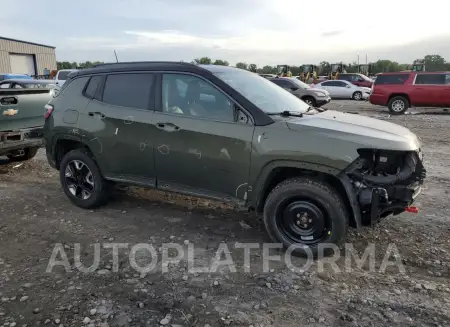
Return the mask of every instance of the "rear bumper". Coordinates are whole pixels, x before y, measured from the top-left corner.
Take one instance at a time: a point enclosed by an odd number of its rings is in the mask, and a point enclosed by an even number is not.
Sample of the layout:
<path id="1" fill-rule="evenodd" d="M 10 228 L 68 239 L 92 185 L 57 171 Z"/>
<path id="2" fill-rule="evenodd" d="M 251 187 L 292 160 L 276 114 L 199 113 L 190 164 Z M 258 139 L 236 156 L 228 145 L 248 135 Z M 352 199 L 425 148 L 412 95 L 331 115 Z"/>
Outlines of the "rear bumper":
<path id="1" fill-rule="evenodd" d="M 13 151 L 21 150 L 32 147 L 41 147 L 44 145 L 43 134 L 43 128 L 39 126 L 18 131 L 0 132 L 0 155 L 6 155 Z"/>
<path id="2" fill-rule="evenodd" d="M 386 96 L 382 95 L 374 94 L 370 94 L 369 98 L 368 99 L 371 104 L 383 106 L 387 106 L 388 99 Z"/>

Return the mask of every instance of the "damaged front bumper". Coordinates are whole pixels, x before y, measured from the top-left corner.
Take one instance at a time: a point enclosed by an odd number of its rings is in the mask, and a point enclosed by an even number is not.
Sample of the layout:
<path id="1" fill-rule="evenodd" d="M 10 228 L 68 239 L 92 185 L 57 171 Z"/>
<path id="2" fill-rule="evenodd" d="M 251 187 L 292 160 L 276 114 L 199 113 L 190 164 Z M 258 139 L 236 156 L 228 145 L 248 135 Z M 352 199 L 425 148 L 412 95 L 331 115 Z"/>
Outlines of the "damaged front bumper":
<path id="1" fill-rule="evenodd" d="M 397 215 L 406 211 L 414 202 L 417 197 L 421 192 L 423 183 L 426 177 L 426 171 L 422 163 L 422 155 L 420 151 L 415 152 L 401 153 L 389 152 L 386 154 L 383 152 L 371 150 L 371 152 L 363 152 L 359 158 L 346 169 L 343 180 L 347 180 L 347 193 L 351 191 L 351 204 L 355 214 L 363 225 L 370 225 L 376 223 L 382 218 L 392 215 Z M 382 172 L 386 170 L 390 172 Z"/>

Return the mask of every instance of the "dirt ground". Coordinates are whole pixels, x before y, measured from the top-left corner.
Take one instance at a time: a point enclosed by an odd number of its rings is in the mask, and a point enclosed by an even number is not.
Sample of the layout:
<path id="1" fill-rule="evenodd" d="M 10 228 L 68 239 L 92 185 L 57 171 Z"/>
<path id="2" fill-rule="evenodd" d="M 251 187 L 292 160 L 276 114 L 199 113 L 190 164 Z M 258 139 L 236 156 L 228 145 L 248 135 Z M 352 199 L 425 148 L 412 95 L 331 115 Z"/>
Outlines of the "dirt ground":
<path id="1" fill-rule="evenodd" d="M 366 265 L 359 267 L 353 263 L 351 271 L 346 271 L 344 256 L 337 260 L 336 266 L 326 265 L 320 271 L 320 260 L 304 271 L 293 269 L 283 261 L 270 261 L 269 272 L 264 269 L 263 243 L 269 241 L 260 220 L 253 214 L 239 212 L 219 203 L 134 188 L 119 188 L 108 205 L 95 211 L 85 211 L 70 204 L 60 187 L 57 173 L 48 166 L 42 151 L 32 160 L 21 165 L 0 161 L 0 326 L 20 326 L 225 326 L 450 326 L 450 222 L 449 217 L 450 163 L 450 115 L 440 110 L 415 110 L 413 114 L 390 118 L 387 111 L 362 102 L 341 101 L 331 103 L 326 107 L 343 111 L 355 111 L 406 126 L 422 138 L 428 175 L 424 189 L 416 204 L 421 211 L 387 218 L 372 228 L 349 230 L 348 241 L 362 255 L 368 245 L 376 244 L 375 271 Z M 222 242 L 226 244 L 237 271 L 230 273 L 230 266 L 221 266 L 209 273 L 189 271 L 186 259 L 168 266 L 168 272 L 162 273 L 161 248 L 165 243 L 177 243 L 186 250 L 188 241 L 195 246 L 195 267 L 210 267 Z M 156 268 L 147 274 L 139 274 L 128 258 L 133 246 L 139 242 L 153 246 L 159 258 Z M 76 243 L 81 245 L 81 262 L 87 267 L 94 263 L 94 243 L 101 245 L 98 268 L 91 272 L 80 271 L 74 263 Z M 70 264 L 68 272 L 59 264 L 46 273 L 56 243 L 62 245 L 57 260 L 65 259 L 60 254 L 65 253 Z M 128 247 L 118 251 L 119 264 L 117 273 L 113 264 L 112 250 L 103 248 L 106 243 L 127 243 Z M 398 249 L 397 261 L 402 264 L 382 269 L 387 249 Z M 259 248 L 251 250 L 248 273 L 243 249 L 235 248 L 235 242 L 259 244 Z M 141 267 L 149 262 L 149 252 L 136 252 L 137 263 Z M 292 265 L 303 267 L 305 259 L 293 258 Z M 168 255 L 177 255 L 173 248 Z M 271 255 L 276 255 L 278 250 L 271 250 Z"/>

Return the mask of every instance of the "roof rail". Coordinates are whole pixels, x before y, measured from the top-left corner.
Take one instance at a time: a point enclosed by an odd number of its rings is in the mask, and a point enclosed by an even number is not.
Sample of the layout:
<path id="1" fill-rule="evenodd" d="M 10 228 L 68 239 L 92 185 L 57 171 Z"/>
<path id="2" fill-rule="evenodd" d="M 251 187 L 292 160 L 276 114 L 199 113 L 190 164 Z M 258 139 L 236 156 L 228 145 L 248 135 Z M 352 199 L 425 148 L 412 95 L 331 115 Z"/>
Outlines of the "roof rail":
<path id="1" fill-rule="evenodd" d="M 175 63 L 183 65 L 187 65 L 191 66 L 195 64 L 179 61 L 181 62 L 173 61 L 133 61 L 129 62 L 115 62 L 98 64 L 92 67 L 95 68 L 105 66 L 119 65 L 128 64 L 165 64 L 163 63 L 171 64 L 175 64 Z"/>

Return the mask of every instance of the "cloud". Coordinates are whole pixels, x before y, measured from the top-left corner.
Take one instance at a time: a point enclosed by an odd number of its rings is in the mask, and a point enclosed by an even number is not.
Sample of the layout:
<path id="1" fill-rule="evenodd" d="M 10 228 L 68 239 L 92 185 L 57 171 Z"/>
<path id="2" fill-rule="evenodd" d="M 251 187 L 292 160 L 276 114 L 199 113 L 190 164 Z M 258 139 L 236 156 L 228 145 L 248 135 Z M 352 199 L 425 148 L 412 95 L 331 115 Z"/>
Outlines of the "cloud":
<path id="1" fill-rule="evenodd" d="M 331 37 L 339 35 L 345 33 L 341 30 L 336 30 L 334 31 L 324 32 L 320 34 L 323 37 Z"/>
<path id="2" fill-rule="evenodd" d="M 239 61 L 253 62 L 259 64 L 287 64 L 298 65 L 323 61 L 354 61 L 359 53 L 363 56 L 367 53 L 370 61 L 385 58 L 407 62 L 431 52 L 437 52 L 450 59 L 450 49 L 441 43 L 449 32 L 446 23 L 446 10 L 435 10 L 443 6 L 440 0 L 428 0 L 419 12 L 408 12 L 408 20 L 397 13 L 405 13 L 404 3 L 387 0 L 380 0 L 370 10 L 370 19 L 361 16 L 361 0 L 344 0 L 340 1 L 324 0 L 320 5 L 327 9 L 318 13 L 317 3 L 294 0 L 231 0 L 223 1 L 201 0 L 78 0 L 74 2 L 60 2 L 56 7 L 53 0 L 41 0 L 38 5 L 32 0 L 5 2 L 0 13 L 0 28 L 2 36 L 21 39 L 56 46 L 58 60 L 81 61 L 114 61 L 113 50 L 117 50 L 120 60 L 182 60 L 189 61 L 196 57 L 203 56 L 227 60 L 232 63 Z M 422 24 L 424 17 L 433 17 Z M 21 22 L 16 23 L 20 14 Z M 308 13 L 307 17 L 300 13 Z"/>

